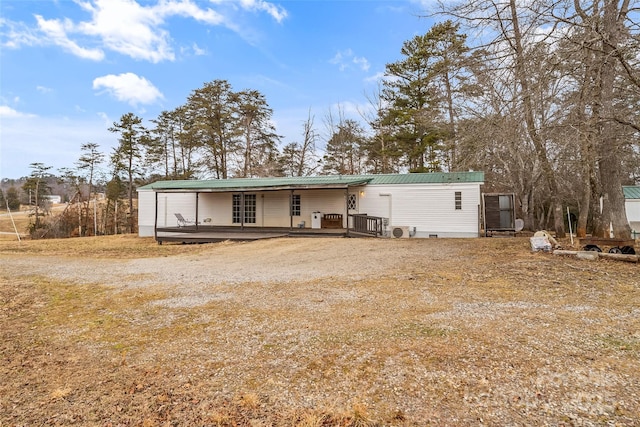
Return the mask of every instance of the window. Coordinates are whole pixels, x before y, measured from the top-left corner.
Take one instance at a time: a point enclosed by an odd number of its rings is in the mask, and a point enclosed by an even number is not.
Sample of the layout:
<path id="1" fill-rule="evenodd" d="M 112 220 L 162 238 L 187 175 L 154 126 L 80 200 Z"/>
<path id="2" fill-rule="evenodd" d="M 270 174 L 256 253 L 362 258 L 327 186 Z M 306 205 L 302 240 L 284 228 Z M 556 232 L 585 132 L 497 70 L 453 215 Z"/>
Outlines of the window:
<path id="1" fill-rule="evenodd" d="M 300 216 L 301 214 L 301 199 L 300 195 L 295 194 L 291 194 L 291 216 Z"/>
<path id="2" fill-rule="evenodd" d="M 347 204 L 348 210 L 357 210 L 357 194 L 349 194 Z"/>
<path id="3" fill-rule="evenodd" d="M 511 195 L 499 195 L 499 201 L 500 223 L 500 228 L 510 228 L 514 227 L 514 219 L 512 214 L 513 210 L 513 200 Z"/>
<path id="4" fill-rule="evenodd" d="M 238 194 L 233 194 L 232 205 L 232 222 L 235 223 L 240 223 L 242 222 L 241 215 L 241 211 L 242 195 Z"/>
<path id="5" fill-rule="evenodd" d="M 462 208 L 462 193 L 460 192 L 455 192 L 455 210 L 461 210 Z"/>
<path id="6" fill-rule="evenodd" d="M 256 194 L 244 194 L 244 198 L 242 194 L 233 194 L 232 203 L 232 223 L 256 223 Z M 244 221 L 242 221 L 242 215 L 244 215 Z M 244 210 L 243 207 L 243 198 L 244 200 Z"/>
<path id="7" fill-rule="evenodd" d="M 256 223 L 256 207 L 257 203 L 255 194 L 249 194 L 244 196 L 244 223 Z"/>

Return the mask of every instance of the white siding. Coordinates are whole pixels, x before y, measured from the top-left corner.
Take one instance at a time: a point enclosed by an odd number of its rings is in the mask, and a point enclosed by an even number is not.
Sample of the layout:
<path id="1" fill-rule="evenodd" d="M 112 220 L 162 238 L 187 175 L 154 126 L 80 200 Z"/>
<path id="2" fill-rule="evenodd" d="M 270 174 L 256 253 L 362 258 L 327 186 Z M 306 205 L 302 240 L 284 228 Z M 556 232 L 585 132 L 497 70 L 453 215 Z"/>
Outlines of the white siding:
<path id="1" fill-rule="evenodd" d="M 232 221 L 232 195 L 228 193 L 200 193 L 198 203 L 198 218 L 200 222 L 204 221 L 206 219 L 211 219 L 210 225 L 231 225 Z"/>
<path id="2" fill-rule="evenodd" d="M 627 199 L 625 202 L 626 214 L 632 230 L 640 233 L 640 199 Z"/>
<path id="3" fill-rule="evenodd" d="M 300 196 L 301 209 L 300 216 L 293 216 L 293 228 L 297 227 L 304 221 L 306 229 L 311 227 L 311 217 L 313 212 L 318 211 L 325 213 L 345 213 L 346 206 L 344 190 L 300 190 L 293 193 Z M 291 225 L 290 210 L 290 191 L 278 191 L 276 192 L 265 192 L 264 197 L 258 196 L 258 204 L 257 221 L 260 225 L 260 219 L 263 218 L 263 224 L 267 227 L 288 227 Z"/>
<path id="4" fill-rule="evenodd" d="M 478 237 L 478 207 L 480 203 L 480 193 L 479 184 L 426 184 L 404 185 L 370 185 L 365 187 L 359 201 L 359 212 L 382 217 L 389 218 L 390 226 L 407 226 L 416 228 L 416 237 L 428 237 L 433 234 L 442 237 Z M 455 210 L 455 194 L 458 191 L 462 193 L 462 209 Z"/>
<path id="5" fill-rule="evenodd" d="M 262 213 L 263 222 L 265 227 L 290 227 L 289 204 L 289 192 L 265 192 L 263 198 L 261 197 L 263 209 L 261 213 Z M 301 222 L 294 217 L 294 226 Z"/>
<path id="6" fill-rule="evenodd" d="M 186 220 L 195 221 L 196 217 L 195 207 L 196 205 L 196 193 L 158 193 L 157 202 L 158 214 L 157 223 L 158 227 L 173 227 L 179 225 L 175 214 L 181 214 Z"/>
<path id="7" fill-rule="evenodd" d="M 345 190 L 306 190 L 298 192 L 301 196 L 301 220 L 305 221 L 307 229 L 311 227 L 311 217 L 313 212 L 321 212 L 322 214 L 335 213 L 343 215 L 343 227 L 346 227 L 346 196 Z"/>
<path id="8" fill-rule="evenodd" d="M 301 215 L 293 217 L 293 228 L 304 221 L 306 229 L 311 227 L 311 216 L 313 212 L 318 211 L 325 213 L 340 213 L 344 215 L 344 221 L 346 226 L 346 198 L 344 190 L 302 190 L 293 192 L 301 196 Z M 287 227 L 291 225 L 290 210 L 290 191 L 268 191 L 244 194 L 256 194 L 256 224 L 244 224 L 248 227 Z M 211 225 L 229 226 L 236 225 L 232 223 L 232 193 L 200 193 L 198 203 L 198 218 L 201 222 L 207 218 L 211 218 Z M 193 220 L 195 216 L 195 193 L 159 193 L 159 211 L 162 215 L 163 205 L 160 200 L 165 197 L 169 206 L 181 206 L 185 212 L 194 212 L 188 216 L 184 213 L 185 218 Z M 153 227 L 153 209 L 151 211 L 151 227 Z M 159 219 L 158 226 L 162 227 L 164 224 Z M 192 205 L 190 211 L 185 205 Z M 168 226 L 175 225 L 169 221 Z M 169 216 L 174 215 L 170 211 Z"/>
<path id="9" fill-rule="evenodd" d="M 155 208 L 155 192 L 152 190 L 138 190 L 138 233 L 140 237 L 150 237 L 154 236 L 154 226 L 155 222 L 154 218 Z"/>
<path id="10" fill-rule="evenodd" d="M 480 189 L 478 183 L 454 183 L 450 184 L 371 185 L 350 189 L 350 194 L 358 194 L 358 212 L 390 219 L 390 226 L 407 226 L 416 228 L 416 237 L 428 237 L 433 234 L 442 237 L 478 237 L 478 207 L 480 203 Z M 293 193 L 301 195 L 301 215 L 292 218 L 294 228 L 304 221 L 307 228 L 311 228 L 311 216 L 313 212 L 343 214 L 343 227 L 347 225 L 346 190 L 333 190 L 300 190 Z M 267 191 L 245 194 L 257 194 L 256 223 L 245 226 L 289 227 L 291 223 L 289 212 L 290 191 Z M 181 213 L 187 220 L 196 220 L 196 193 L 158 193 L 158 216 L 157 223 L 159 227 L 173 226 L 177 224 L 174 213 Z M 229 226 L 238 224 L 232 224 L 232 193 L 207 193 L 199 193 L 198 204 L 198 218 L 200 222 L 211 217 L 211 225 Z M 151 190 L 141 190 L 139 194 L 139 236 L 152 236 L 155 219 L 155 193 Z M 462 192 L 462 209 L 455 210 L 455 191 Z M 640 207 L 636 208 L 640 219 Z"/>
<path id="11" fill-rule="evenodd" d="M 186 220 L 195 221 L 196 215 L 195 209 L 196 203 L 196 193 L 157 193 L 157 227 L 172 227 L 177 225 L 176 213 L 180 213 Z M 138 193 L 138 212 L 139 236 L 144 237 L 154 236 L 154 227 L 156 219 L 155 213 L 156 203 L 156 193 L 151 190 L 140 190 Z M 201 221 L 203 217 L 200 215 L 199 220 Z"/>

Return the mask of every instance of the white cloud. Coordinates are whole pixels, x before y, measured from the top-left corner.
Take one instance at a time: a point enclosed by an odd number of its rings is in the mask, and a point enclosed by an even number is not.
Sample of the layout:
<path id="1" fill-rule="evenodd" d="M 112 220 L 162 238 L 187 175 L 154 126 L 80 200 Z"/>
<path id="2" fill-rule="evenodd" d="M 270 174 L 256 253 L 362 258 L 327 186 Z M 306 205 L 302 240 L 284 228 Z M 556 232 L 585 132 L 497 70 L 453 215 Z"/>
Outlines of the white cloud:
<path id="1" fill-rule="evenodd" d="M 35 115 L 27 113 L 23 113 L 16 110 L 8 106 L 4 105 L 0 105 L 0 118 L 23 118 L 36 117 Z"/>
<path id="2" fill-rule="evenodd" d="M 353 63 L 357 65 L 364 71 L 368 71 L 370 67 L 369 61 L 366 58 L 362 57 L 354 57 L 353 59 Z"/>
<path id="3" fill-rule="evenodd" d="M 36 90 L 39 92 L 44 94 L 53 92 L 53 89 L 43 86 L 39 85 L 37 87 L 36 85 Z"/>
<path id="4" fill-rule="evenodd" d="M 73 25 L 69 20 L 47 20 L 39 15 L 35 15 L 36 23 L 36 28 L 29 28 L 23 23 L 12 22 L 5 20 L 0 21 L 0 26 L 6 29 L 2 33 L 3 38 L 2 46 L 13 49 L 19 48 L 22 46 L 36 46 L 55 45 L 60 46 L 64 50 L 78 57 L 94 60 L 102 60 L 105 54 L 99 49 L 88 49 L 80 46 L 69 38 L 67 33 L 72 29 Z"/>
<path id="5" fill-rule="evenodd" d="M 266 12 L 279 23 L 283 21 L 288 15 L 287 11 L 284 8 L 262 0 L 240 0 L 240 4 L 245 10 L 256 11 L 262 11 Z"/>
<path id="6" fill-rule="evenodd" d="M 104 46 L 108 49 L 136 59 L 146 60 L 155 63 L 165 60 L 174 60 L 175 56 L 170 44 L 169 34 L 161 27 L 164 17 L 164 10 L 150 7 L 144 7 L 132 0 L 96 0 L 95 5 L 89 2 L 79 3 L 84 9 L 92 14 L 92 21 L 82 22 L 77 25 L 77 30 L 83 34 L 99 38 Z"/>
<path id="7" fill-rule="evenodd" d="M 39 28 L 44 34 L 46 40 L 50 43 L 61 47 L 68 52 L 79 57 L 92 60 L 99 61 L 104 58 L 104 52 L 99 49 L 91 49 L 83 48 L 69 38 L 67 34 L 69 31 L 73 31 L 73 23 L 69 20 L 59 21 L 61 20 L 47 20 L 37 14 L 35 17 Z"/>
<path id="8" fill-rule="evenodd" d="M 133 106 L 137 106 L 140 104 L 151 104 L 163 98 L 162 94 L 153 84 L 143 77 L 140 77 L 133 73 L 125 73 L 117 75 L 108 75 L 96 78 L 93 82 L 93 89 L 98 91 L 102 89 L 118 100 L 124 102 L 126 102 Z"/>
<path id="9" fill-rule="evenodd" d="M 202 56 L 207 54 L 206 49 L 201 48 L 195 43 L 193 43 L 192 48 L 196 56 Z"/>
<path id="10" fill-rule="evenodd" d="M 366 78 L 363 80 L 367 83 L 376 83 L 380 82 L 385 79 L 385 73 L 383 72 L 378 72 L 373 75 Z"/>
<path id="11" fill-rule="evenodd" d="M 351 49 L 347 49 L 343 51 L 338 51 L 334 57 L 329 60 L 329 63 L 336 65 L 338 65 L 339 71 L 343 71 L 347 68 L 347 64 L 345 64 L 345 57 L 349 57 L 353 55 L 353 53 Z"/>
<path id="12" fill-rule="evenodd" d="M 105 124 L 105 126 L 109 127 L 112 123 L 113 122 L 106 113 L 102 112 L 98 112 L 97 115 Z"/>
<path id="13" fill-rule="evenodd" d="M 4 46 L 14 48 L 22 46 L 55 45 L 76 56 L 96 61 L 104 60 L 104 48 L 130 57 L 155 63 L 176 60 L 170 33 L 163 27 L 168 19 L 175 16 L 192 19 L 213 26 L 223 25 L 235 32 L 242 33 L 247 30 L 236 25 L 226 16 L 193 0 L 160 0 L 153 4 L 131 0 L 74 0 L 79 7 L 92 16 L 88 21 L 74 22 L 68 18 L 60 19 L 48 19 L 36 14 L 37 29 L 31 29 L 24 24 L 0 20 Z M 265 12 L 279 22 L 286 18 L 288 12 L 281 7 L 262 0 L 237 0 L 243 10 L 255 12 Z M 211 3 L 223 8 L 227 3 L 211 0 Z M 195 53 L 200 54 L 201 48 Z"/>
<path id="14" fill-rule="evenodd" d="M 340 71 L 344 71 L 350 68 L 354 65 L 366 72 L 370 69 L 370 64 L 366 57 L 362 57 L 356 56 L 350 48 L 345 50 L 339 51 L 328 62 L 332 64 L 337 65 Z"/>
<path id="15" fill-rule="evenodd" d="M 189 0 L 164 0 L 166 1 L 161 1 L 155 6 L 149 9 L 163 19 L 172 16 L 180 16 L 189 18 L 212 25 L 221 25 L 225 23 L 226 18 L 221 14 L 209 8 L 205 9 L 201 9 L 198 5 Z"/>
<path id="16" fill-rule="evenodd" d="M 23 45 L 32 46 L 41 44 L 38 36 L 35 31 L 32 30 L 25 25 L 21 23 L 12 22 L 2 18 L 0 18 L 0 29 L 2 30 L 0 33 L 3 37 L 2 46 L 9 48 L 18 48 Z"/>

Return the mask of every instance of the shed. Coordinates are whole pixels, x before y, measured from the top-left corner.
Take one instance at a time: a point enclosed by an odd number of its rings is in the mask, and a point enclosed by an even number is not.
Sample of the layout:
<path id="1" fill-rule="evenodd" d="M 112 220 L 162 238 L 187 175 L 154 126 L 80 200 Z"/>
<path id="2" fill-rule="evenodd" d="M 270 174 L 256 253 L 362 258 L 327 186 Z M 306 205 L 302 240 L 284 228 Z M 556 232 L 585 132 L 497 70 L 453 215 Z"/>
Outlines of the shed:
<path id="1" fill-rule="evenodd" d="M 482 195 L 483 207 L 483 216 L 484 222 L 483 227 L 486 236 L 494 232 L 516 232 L 515 203 L 515 195 L 512 193 L 488 193 Z"/>
<path id="2" fill-rule="evenodd" d="M 623 186 L 623 191 L 625 199 L 625 205 L 626 215 L 629 222 L 631 228 L 635 235 L 640 236 L 640 186 Z"/>

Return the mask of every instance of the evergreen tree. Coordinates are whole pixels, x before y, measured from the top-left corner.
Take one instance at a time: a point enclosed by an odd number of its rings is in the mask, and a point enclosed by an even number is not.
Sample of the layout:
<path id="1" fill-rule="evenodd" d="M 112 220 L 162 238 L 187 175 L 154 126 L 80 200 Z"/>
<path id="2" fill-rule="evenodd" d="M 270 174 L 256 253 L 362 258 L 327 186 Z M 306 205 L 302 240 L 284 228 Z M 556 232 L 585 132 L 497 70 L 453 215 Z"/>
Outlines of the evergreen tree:
<path id="1" fill-rule="evenodd" d="M 199 142 L 205 153 L 203 157 L 203 165 L 214 174 L 215 178 L 222 179 L 228 178 L 230 174 L 232 157 L 238 150 L 241 131 L 236 120 L 234 104 L 235 96 L 229 83 L 225 80 L 215 80 L 206 84 L 201 88 L 194 90 L 188 98 L 185 107 L 185 113 L 190 126 L 190 135 Z"/>
<path id="2" fill-rule="evenodd" d="M 48 171 L 52 168 L 39 162 L 29 164 L 32 172 L 23 185 L 23 192 L 30 194 L 30 203 L 34 208 L 34 223 L 32 227 L 34 231 L 41 228 L 42 224 L 40 220 L 41 212 L 48 210 L 48 201 L 43 197 L 49 194 L 50 188 L 46 182 L 46 178 L 52 176 Z"/>
<path id="3" fill-rule="evenodd" d="M 6 201 L 5 205 L 12 211 L 19 211 L 21 204 L 18 190 L 13 186 L 12 186 L 7 189 L 6 196 Z"/>
<path id="4" fill-rule="evenodd" d="M 142 173 L 141 162 L 143 158 L 145 146 L 149 139 L 149 133 L 146 128 L 142 125 L 142 119 L 132 113 L 126 113 L 121 118 L 119 122 L 114 122 L 112 127 L 108 128 L 110 132 L 119 134 L 119 144 L 114 150 L 111 157 L 111 163 L 116 175 L 123 173 L 127 179 L 127 190 L 129 206 L 129 232 L 133 232 L 135 228 L 135 211 L 133 203 L 134 185 L 134 178 Z"/>
<path id="5" fill-rule="evenodd" d="M 242 135 L 240 139 L 238 148 L 242 153 L 242 163 L 238 169 L 237 176 L 242 177 L 271 176 L 277 172 L 277 143 L 280 137 L 276 133 L 271 121 L 273 111 L 269 107 L 264 96 L 256 90 L 247 90 L 236 93 L 233 98 L 235 113 L 239 131 Z"/>
<path id="6" fill-rule="evenodd" d="M 425 35 L 420 35 L 404 43 L 401 52 L 405 59 L 386 65 L 386 75 L 391 78 L 385 81 L 382 96 L 388 106 L 382 114 L 383 118 L 381 125 L 388 126 L 391 130 L 393 139 L 403 151 L 407 165 L 411 171 L 428 172 L 442 170 L 442 161 L 445 156 L 444 141 L 446 126 L 440 114 L 438 103 L 439 99 L 432 68 L 432 56 L 430 39 Z"/>

